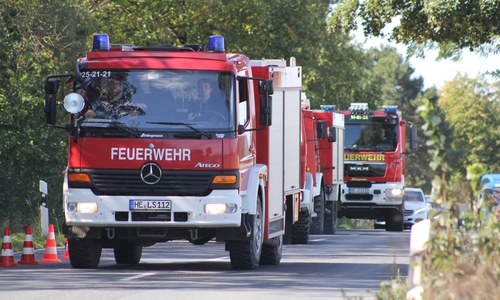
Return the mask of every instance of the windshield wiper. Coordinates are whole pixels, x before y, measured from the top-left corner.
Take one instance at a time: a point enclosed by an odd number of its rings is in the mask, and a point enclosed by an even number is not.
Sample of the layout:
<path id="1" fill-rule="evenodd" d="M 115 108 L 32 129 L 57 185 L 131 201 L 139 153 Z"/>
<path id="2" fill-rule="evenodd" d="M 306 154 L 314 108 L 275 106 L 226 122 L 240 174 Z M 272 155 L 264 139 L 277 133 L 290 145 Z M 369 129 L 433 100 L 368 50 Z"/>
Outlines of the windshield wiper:
<path id="1" fill-rule="evenodd" d="M 92 119 L 88 119 L 82 124 L 85 124 L 85 127 L 102 128 L 116 128 L 121 130 L 124 132 L 128 133 L 128 134 L 136 137 L 140 137 L 140 133 L 136 132 L 135 132 L 123 123 L 115 121 L 108 120 Z"/>
<path id="2" fill-rule="evenodd" d="M 212 137 L 212 134 L 209 134 L 199 130 L 192 126 L 197 124 L 191 124 L 180 122 L 145 122 L 148 124 L 168 125 L 174 125 L 172 126 L 179 125 L 185 126 L 202 135 L 209 139 L 213 138 Z"/>

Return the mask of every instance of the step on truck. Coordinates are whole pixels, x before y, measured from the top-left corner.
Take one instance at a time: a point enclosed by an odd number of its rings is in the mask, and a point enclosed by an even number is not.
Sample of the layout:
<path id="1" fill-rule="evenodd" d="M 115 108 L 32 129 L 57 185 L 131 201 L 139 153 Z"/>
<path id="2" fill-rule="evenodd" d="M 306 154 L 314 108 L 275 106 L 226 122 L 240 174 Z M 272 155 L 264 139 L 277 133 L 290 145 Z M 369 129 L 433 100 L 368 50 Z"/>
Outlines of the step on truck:
<path id="1" fill-rule="evenodd" d="M 385 222 L 385 231 L 403 231 L 403 225 L 405 174 L 406 174 L 406 157 L 409 153 L 406 149 L 406 131 L 408 126 L 410 135 L 409 144 L 412 152 L 417 148 L 416 137 L 416 128 L 402 118 L 402 114 L 396 106 L 385 106 L 381 109 L 369 110 L 367 103 L 352 103 L 349 110 L 341 111 L 345 117 L 344 168 L 344 183 L 341 188 L 341 206 L 337 216 L 358 219 L 373 219 L 380 222 Z"/>
<path id="2" fill-rule="evenodd" d="M 267 63 L 253 64 L 244 54 L 225 53 L 223 36 L 210 36 L 206 48 L 200 45 L 170 46 L 136 46 L 128 44 L 111 44 L 108 34 L 96 34 L 94 38 L 92 48 L 83 58 L 78 59 L 75 73 L 48 76 L 45 83 L 45 122 L 52 127 L 68 131 L 68 163 L 64 173 L 63 204 L 65 219 L 63 231 L 67 239 L 71 265 L 75 268 L 98 268 L 103 247 L 113 249 L 115 261 L 120 264 L 139 264 L 144 247 L 175 240 L 185 240 L 195 245 L 202 245 L 210 241 L 224 243 L 233 269 L 254 269 L 260 264 L 278 265 L 281 259 L 285 225 L 297 223 L 303 192 L 300 182 L 300 164 L 300 150 L 300 103 L 302 70 L 291 58 L 290 65 L 274 66 Z M 60 101 L 69 114 L 69 122 L 57 124 L 57 108 Z M 207 90 L 212 92 L 208 104 L 200 100 Z M 57 98 L 65 94 L 64 100 Z"/>

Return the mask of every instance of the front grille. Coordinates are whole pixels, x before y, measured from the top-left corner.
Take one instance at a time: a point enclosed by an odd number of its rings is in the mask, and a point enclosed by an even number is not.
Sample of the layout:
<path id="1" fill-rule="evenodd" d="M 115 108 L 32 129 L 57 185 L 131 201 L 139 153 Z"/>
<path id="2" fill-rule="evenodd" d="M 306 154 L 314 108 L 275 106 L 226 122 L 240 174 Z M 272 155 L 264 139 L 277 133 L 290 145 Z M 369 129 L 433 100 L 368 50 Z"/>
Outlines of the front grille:
<path id="1" fill-rule="evenodd" d="M 386 163 L 364 163 L 360 164 L 352 163 L 344 163 L 344 176 L 347 177 L 384 177 L 386 170 Z"/>
<path id="2" fill-rule="evenodd" d="M 115 171 L 112 170 L 108 171 L 91 172 L 91 178 L 94 185 L 93 192 L 97 195 L 107 194 L 122 195 L 179 195 L 205 195 L 212 181 L 215 174 L 212 172 L 190 172 L 184 171 L 168 172 L 164 172 L 159 182 L 153 185 L 147 184 L 142 181 L 139 170 L 128 171 L 120 170 Z"/>
<path id="3" fill-rule="evenodd" d="M 130 220 L 134 222 L 188 222 L 188 212 L 173 212 L 175 213 L 169 212 L 129 212 L 125 211 L 123 212 L 115 212 L 115 220 L 118 222 L 128 222 L 130 214 Z"/>

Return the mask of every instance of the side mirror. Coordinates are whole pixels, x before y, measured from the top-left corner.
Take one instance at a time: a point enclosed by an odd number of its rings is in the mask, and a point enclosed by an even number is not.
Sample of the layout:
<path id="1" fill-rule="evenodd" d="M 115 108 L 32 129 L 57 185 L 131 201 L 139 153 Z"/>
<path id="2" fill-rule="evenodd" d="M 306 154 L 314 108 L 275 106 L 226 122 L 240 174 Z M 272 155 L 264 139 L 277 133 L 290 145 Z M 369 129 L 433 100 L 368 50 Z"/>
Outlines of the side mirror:
<path id="1" fill-rule="evenodd" d="M 259 81 L 259 93 L 262 95 L 271 95 L 274 93 L 274 89 L 273 80 L 263 80 Z"/>
<path id="2" fill-rule="evenodd" d="M 56 122 L 56 95 L 58 91 L 59 87 L 59 79 L 53 78 L 49 78 L 46 82 L 44 87 L 45 95 L 45 105 L 44 109 L 45 119 L 45 123 L 48 125 L 54 125 Z"/>
<path id="3" fill-rule="evenodd" d="M 328 128 L 328 142 L 332 143 L 336 142 L 336 128 L 332 126 Z"/>
<path id="4" fill-rule="evenodd" d="M 271 126 L 272 122 L 272 97 L 270 96 L 261 96 L 260 99 L 260 125 L 265 127 L 270 126 Z"/>
<path id="5" fill-rule="evenodd" d="M 317 139 L 320 140 L 325 139 L 327 135 L 327 131 L 326 122 L 324 121 L 317 121 Z"/>
<path id="6" fill-rule="evenodd" d="M 49 94 L 45 94 L 45 105 L 44 109 L 45 119 L 45 123 L 48 125 L 54 125 L 56 122 L 56 95 Z"/>
<path id="7" fill-rule="evenodd" d="M 55 78 L 48 78 L 45 84 L 44 91 L 45 89 L 45 94 L 48 94 L 53 95 L 57 94 L 59 87 L 59 79 Z"/>
<path id="8" fill-rule="evenodd" d="M 245 132 L 245 128 L 244 125 L 239 124 L 238 127 L 238 134 L 240 135 L 244 133 Z"/>
<path id="9" fill-rule="evenodd" d="M 411 126 L 410 129 L 410 150 L 412 151 L 416 151 L 418 146 L 417 143 L 417 129 L 415 126 Z"/>

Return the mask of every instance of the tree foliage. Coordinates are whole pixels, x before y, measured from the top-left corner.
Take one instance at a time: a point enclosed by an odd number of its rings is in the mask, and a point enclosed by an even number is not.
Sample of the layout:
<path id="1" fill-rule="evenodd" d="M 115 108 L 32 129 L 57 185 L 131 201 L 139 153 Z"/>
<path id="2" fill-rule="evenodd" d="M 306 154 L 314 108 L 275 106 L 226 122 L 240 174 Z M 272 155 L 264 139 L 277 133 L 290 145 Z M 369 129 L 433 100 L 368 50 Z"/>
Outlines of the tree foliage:
<path id="1" fill-rule="evenodd" d="M 498 53 L 500 49 L 500 26 L 500 2 L 489 0 L 467 1 L 443 0 L 417 0 L 413 1 L 397 0 L 393 1 L 375 0 L 360 1 L 356 0 L 349 0 L 340 2 L 330 22 L 331 26 L 336 30 L 347 32 L 356 28 L 359 20 L 366 36 L 381 36 L 410 47 L 410 52 L 420 53 L 421 49 L 439 47 L 441 57 L 449 57 L 457 54 L 463 49 L 477 50 L 486 53 Z"/>
<path id="2" fill-rule="evenodd" d="M 61 197 L 58 192 L 62 183 L 61 172 L 64 168 L 65 157 L 64 153 L 66 135 L 61 131 L 52 130 L 43 124 L 43 85 L 46 76 L 70 65 L 74 66 L 73 55 L 82 51 L 85 39 L 88 34 L 85 24 L 89 23 L 88 16 L 72 1 L 50 1 L 6 0 L 0 3 L 0 21 L 3 25 L 0 29 L 0 39 L 2 46 L 0 53 L 0 130 L 2 138 L 0 149 L 0 215 L 0 223 L 10 223 L 13 227 L 35 221 L 37 214 L 39 194 L 39 180 L 43 179 L 48 182 L 55 197 L 49 199 L 52 208 L 59 207 Z"/>
<path id="3" fill-rule="evenodd" d="M 475 163 L 482 163 L 488 165 L 488 172 L 500 172 L 500 154 L 498 150 L 500 143 L 500 83 L 489 84 L 483 77 L 469 78 L 461 75 L 457 75 L 454 80 L 445 84 L 441 92 L 441 96 L 438 102 L 439 106 L 446 116 L 446 120 L 450 125 L 453 130 L 453 141 L 451 145 L 458 159 L 454 161 L 454 168 L 465 173 L 465 166 Z"/>

